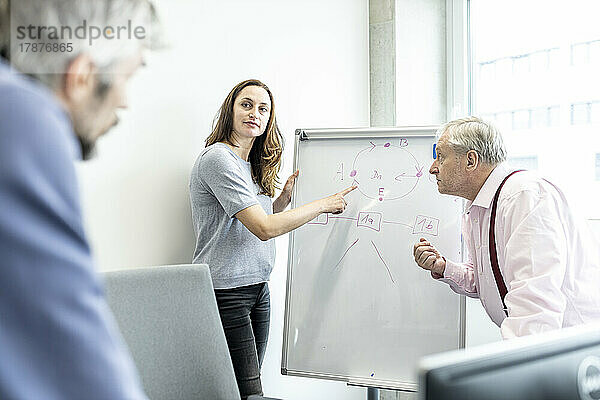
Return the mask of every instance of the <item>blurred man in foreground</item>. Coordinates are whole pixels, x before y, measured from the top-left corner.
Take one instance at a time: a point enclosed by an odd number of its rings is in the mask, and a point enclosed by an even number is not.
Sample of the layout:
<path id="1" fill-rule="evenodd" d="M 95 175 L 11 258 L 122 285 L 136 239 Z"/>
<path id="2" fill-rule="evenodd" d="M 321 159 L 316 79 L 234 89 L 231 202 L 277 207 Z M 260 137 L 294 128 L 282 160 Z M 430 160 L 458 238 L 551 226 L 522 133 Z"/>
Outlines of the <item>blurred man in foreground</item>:
<path id="1" fill-rule="evenodd" d="M 90 158 L 96 140 L 117 123 L 117 109 L 126 107 L 125 84 L 142 63 L 142 51 L 148 44 L 150 24 L 155 16 L 152 6 L 146 0 L 12 0 L 0 0 L 0 159 L 0 349 L 0 399 L 145 399 L 135 368 L 105 301 L 102 287 L 94 271 L 92 258 L 83 227 L 74 160 Z M 127 35 L 126 28 L 139 27 L 137 34 Z"/>

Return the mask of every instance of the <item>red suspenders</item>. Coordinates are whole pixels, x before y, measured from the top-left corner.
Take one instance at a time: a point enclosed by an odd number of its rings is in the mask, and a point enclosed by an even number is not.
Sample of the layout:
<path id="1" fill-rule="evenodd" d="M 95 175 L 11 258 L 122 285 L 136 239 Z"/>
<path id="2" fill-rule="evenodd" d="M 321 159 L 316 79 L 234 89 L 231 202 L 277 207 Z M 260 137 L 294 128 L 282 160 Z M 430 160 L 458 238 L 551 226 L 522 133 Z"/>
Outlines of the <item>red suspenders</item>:
<path id="1" fill-rule="evenodd" d="M 507 293 L 507 289 L 500 270 L 498 264 L 495 236 L 495 221 L 497 204 L 500 192 L 504 184 L 512 175 L 523 170 L 517 170 L 512 172 L 504 178 L 497 190 L 493 199 L 490 221 L 489 236 L 489 248 L 491 265 L 496 284 L 501 298 L 504 313 L 508 316 L 507 308 L 504 300 Z"/>

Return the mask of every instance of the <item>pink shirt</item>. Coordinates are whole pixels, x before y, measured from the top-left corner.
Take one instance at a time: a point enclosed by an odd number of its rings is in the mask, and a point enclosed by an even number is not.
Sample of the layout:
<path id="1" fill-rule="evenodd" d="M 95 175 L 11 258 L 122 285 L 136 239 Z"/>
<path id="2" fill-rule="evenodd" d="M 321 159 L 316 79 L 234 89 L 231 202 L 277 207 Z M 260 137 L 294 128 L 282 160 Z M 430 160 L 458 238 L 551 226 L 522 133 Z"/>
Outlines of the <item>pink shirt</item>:
<path id="1" fill-rule="evenodd" d="M 529 171 L 519 172 L 508 179 L 502 189 L 498 202 L 495 231 L 499 266 L 508 290 L 505 300 L 509 317 L 506 317 L 493 275 L 489 255 L 489 229 L 492 199 L 502 180 L 513 170 L 504 163 L 495 168 L 484 184 L 473 202 L 468 202 L 463 218 L 462 234 L 469 256 L 469 262 L 461 264 L 447 260 L 444 277 L 439 280 L 447 282 L 455 292 L 472 297 L 478 297 L 489 316 L 501 329 L 502 337 L 506 339 L 600 320 L 600 249 L 587 225 L 581 220 L 575 218 L 562 192 L 555 186 Z"/>

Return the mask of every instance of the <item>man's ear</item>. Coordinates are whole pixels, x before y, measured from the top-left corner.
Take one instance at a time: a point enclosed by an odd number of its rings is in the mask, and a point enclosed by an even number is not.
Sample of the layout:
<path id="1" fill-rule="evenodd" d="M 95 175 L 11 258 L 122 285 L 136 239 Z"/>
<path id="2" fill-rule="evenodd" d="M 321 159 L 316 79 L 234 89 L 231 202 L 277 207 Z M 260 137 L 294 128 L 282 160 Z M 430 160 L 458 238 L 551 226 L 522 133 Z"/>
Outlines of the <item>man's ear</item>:
<path id="1" fill-rule="evenodd" d="M 80 54 L 70 63 L 64 76 L 63 93 L 65 99 L 77 103 L 85 99 L 94 89 L 94 77 L 95 67 L 90 57 L 84 54 Z"/>
<path id="2" fill-rule="evenodd" d="M 466 155 L 466 169 L 469 171 L 473 171 L 478 167 L 480 162 L 478 153 L 474 150 L 469 150 Z"/>

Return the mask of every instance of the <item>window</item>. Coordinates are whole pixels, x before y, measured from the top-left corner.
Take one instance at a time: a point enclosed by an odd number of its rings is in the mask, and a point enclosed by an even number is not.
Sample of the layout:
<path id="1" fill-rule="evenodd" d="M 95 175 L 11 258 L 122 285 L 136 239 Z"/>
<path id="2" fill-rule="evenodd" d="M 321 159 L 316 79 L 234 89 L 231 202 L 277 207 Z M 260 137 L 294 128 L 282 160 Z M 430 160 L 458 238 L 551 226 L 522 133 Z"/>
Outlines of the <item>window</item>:
<path id="1" fill-rule="evenodd" d="M 518 56 L 513 58 L 513 71 L 515 75 L 524 75 L 530 72 L 530 66 L 531 56 L 529 55 L 521 55 L 523 56 Z"/>
<path id="2" fill-rule="evenodd" d="M 559 67 L 560 63 L 560 57 L 559 50 L 558 48 L 554 48 L 549 50 L 548 60 L 549 68 L 550 69 L 555 69 Z"/>
<path id="3" fill-rule="evenodd" d="M 530 116 L 531 114 L 530 110 L 518 110 L 513 112 L 513 129 L 518 130 L 525 129 L 529 129 L 531 126 L 531 120 Z"/>
<path id="4" fill-rule="evenodd" d="M 560 106 L 551 106 L 547 108 L 548 116 L 548 126 L 553 127 L 555 127 L 560 125 Z"/>
<path id="5" fill-rule="evenodd" d="M 571 124 L 575 125 L 582 124 L 586 124 L 590 122 L 590 118 L 591 104 L 589 103 L 582 103 L 578 104 L 571 104 Z"/>
<path id="6" fill-rule="evenodd" d="M 536 71 L 546 71 L 549 67 L 549 60 L 550 50 L 545 50 L 536 52 L 531 55 L 531 70 Z"/>
<path id="7" fill-rule="evenodd" d="M 542 108 L 537 108 L 532 111 L 532 118 L 531 122 L 532 124 L 532 128 L 542 128 L 547 126 L 551 126 L 550 107 L 540 107 Z"/>
<path id="8" fill-rule="evenodd" d="M 538 170 L 538 156 L 527 156 L 525 157 L 512 157 L 508 158 L 508 162 L 513 166 L 519 169 L 532 170 Z"/>
<path id="9" fill-rule="evenodd" d="M 484 82 L 491 82 L 494 78 L 496 74 L 496 63 L 494 62 L 484 62 L 479 64 L 480 68 L 480 73 L 481 81 Z"/>
<path id="10" fill-rule="evenodd" d="M 579 43 L 571 45 L 571 64 L 576 65 L 585 64 L 589 62 L 589 47 L 588 43 Z"/>
<path id="11" fill-rule="evenodd" d="M 592 103 L 591 102 L 590 113 L 590 120 L 591 124 L 600 125 L 600 101 L 596 101 Z"/>
<path id="12" fill-rule="evenodd" d="M 600 60 L 600 39 L 586 42 L 571 44 L 571 65 L 595 64 L 597 65 Z"/>
<path id="13" fill-rule="evenodd" d="M 596 20 L 600 12 L 600 2 L 581 0 L 548 3 L 542 0 L 465 0 L 468 8 L 468 23 L 469 34 L 467 48 L 471 50 L 469 83 L 470 87 L 470 114 L 480 115 L 496 124 L 503 133 L 510 163 L 521 168 L 538 170 L 561 188 L 587 218 L 600 218 L 600 208 L 596 201 L 600 196 L 600 89 L 598 74 L 600 67 L 600 25 Z M 534 20 L 536 29 L 531 28 Z"/>
<path id="14" fill-rule="evenodd" d="M 505 130 L 510 129 L 508 130 L 512 129 L 512 123 L 513 125 L 512 116 L 512 112 L 500 112 L 496 114 L 495 115 L 495 121 L 493 120 L 499 128 Z"/>
<path id="15" fill-rule="evenodd" d="M 590 59 L 590 63 L 596 66 L 600 65 L 600 40 L 599 40 L 592 42 L 590 45 L 590 54 L 589 52 Z"/>

